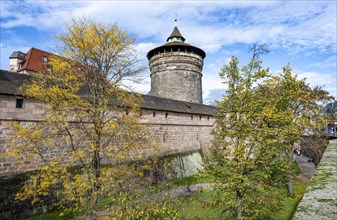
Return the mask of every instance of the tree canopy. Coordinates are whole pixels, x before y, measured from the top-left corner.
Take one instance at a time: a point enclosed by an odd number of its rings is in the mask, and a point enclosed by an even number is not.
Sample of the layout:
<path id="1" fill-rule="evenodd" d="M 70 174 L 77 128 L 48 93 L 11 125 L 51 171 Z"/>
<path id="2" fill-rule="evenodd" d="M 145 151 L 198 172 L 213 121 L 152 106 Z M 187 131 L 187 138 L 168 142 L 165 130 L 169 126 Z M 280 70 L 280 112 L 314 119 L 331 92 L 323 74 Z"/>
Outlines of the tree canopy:
<path id="1" fill-rule="evenodd" d="M 213 133 L 213 146 L 205 161 L 205 172 L 217 178 L 220 183 L 216 187 L 213 205 L 222 209 L 224 215 L 229 218 L 246 219 L 260 219 L 269 212 L 274 212 L 278 210 L 285 193 L 284 186 L 293 178 L 291 153 L 295 142 L 299 141 L 307 131 L 322 127 L 322 121 L 319 113 L 320 107 L 317 102 L 329 99 L 327 92 L 318 87 L 313 89 L 306 84 L 304 80 L 300 80 L 292 74 L 289 66 L 284 67 L 282 73 L 275 75 L 270 74 L 269 69 L 262 68 L 259 54 L 266 52 L 262 47 L 255 47 L 252 58 L 249 64 L 240 68 L 238 59 L 233 56 L 228 66 L 224 66 L 219 74 L 228 88 L 221 101 L 217 102 L 218 107 L 216 127 Z"/>
<path id="2" fill-rule="evenodd" d="M 128 219 L 126 214 L 149 215 L 145 210 L 146 205 L 133 206 L 128 204 L 136 201 L 137 190 L 145 188 L 149 183 L 143 171 L 148 168 L 129 162 L 142 159 L 148 153 L 154 149 L 146 137 L 147 131 L 142 125 L 138 123 L 140 96 L 126 91 L 120 87 L 124 78 L 131 78 L 135 80 L 144 69 L 133 48 L 134 37 L 131 37 L 116 24 L 106 25 L 87 18 L 74 20 L 67 26 L 66 33 L 57 36 L 58 55 L 49 58 L 48 66 L 53 70 L 33 74 L 31 82 L 25 84 L 22 88 L 24 95 L 29 98 L 40 101 L 45 104 L 43 112 L 37 123 L 14 123 L 16 138 L 11 142 L 12 148 L 11 153 L 19 158 L 31 156 L 45 165 L 32 175 L 21 192 L 16 195 L 20 199 L 32 198 L 33 203 L 42 202 L 47 199 L 52 200 L 51 196 L 56 196 L 55 204 L 65 206 L 72 204 L 80 211 L 89 212 L 93 218 L 97 217 L 100 200 L 104 197 L 113 198 L 115 208 L 111 210 L 112 217 Z M 170 207 L 166 202 L 160 204 Z"/>

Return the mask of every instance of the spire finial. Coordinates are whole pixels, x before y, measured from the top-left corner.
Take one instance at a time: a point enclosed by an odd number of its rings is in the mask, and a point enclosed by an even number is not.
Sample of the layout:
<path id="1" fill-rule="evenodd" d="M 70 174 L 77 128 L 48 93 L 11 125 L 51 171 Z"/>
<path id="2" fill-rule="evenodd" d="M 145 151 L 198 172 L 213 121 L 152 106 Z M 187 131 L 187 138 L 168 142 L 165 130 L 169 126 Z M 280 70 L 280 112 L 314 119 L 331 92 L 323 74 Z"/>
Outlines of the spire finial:
<path id="1" fill-rule="evenodd" d="M 177 11 L 175 14 L 175 21 L 174 19 L 175 23 L 175 26 L 177 26 L 178 16 Z"/>

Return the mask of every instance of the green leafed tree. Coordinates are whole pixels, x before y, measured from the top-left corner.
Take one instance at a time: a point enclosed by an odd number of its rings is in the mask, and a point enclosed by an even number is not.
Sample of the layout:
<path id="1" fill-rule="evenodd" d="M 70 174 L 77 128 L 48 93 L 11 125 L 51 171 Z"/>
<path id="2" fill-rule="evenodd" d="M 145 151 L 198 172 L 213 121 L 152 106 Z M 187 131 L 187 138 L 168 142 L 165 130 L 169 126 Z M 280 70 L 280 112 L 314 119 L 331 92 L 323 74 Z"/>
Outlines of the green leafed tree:
<path id="1" fill-rule="evenodd" d="M 17 194 L 17 199 L 24 199 L 31 198 L 34 204 L 44 200 L 53 201 L 58 205 L 65 206 L 72 204 L 78 210 L 91 215 L 93 219 L 97 218 L 101 199 L 105 197 L 112 201 L 111 218 L 124 219 L 134 219 L 127 215 L 135 206 L 130 205 L 138 199 L 136 190 L 145 189 L 149 182 L 143 171 L 150 168 L 129 161 L 141 160 L 144 155 L 151 153 L 154 149 L 146 138 L 146 129 L 137 122 L 141 97 L 121 88 L 125 79 L 137 80 L 144 69 L 133 47 L 134 38 L 130 36 L 117 25 L 104 25 L 91 19 L 83 18 L 72 21 L 67 27 L 65 33 L 57 36 L 57 55 L 49 58 L 48 65 L 53 70 L 34 74 L 30 82 L 25 84 L 22 88 L 24 95 L 31 99 L 37 100 L 44 104 L 41 115 L 37 123 L 14 123 L 15 137 L 11 144 L 11 153 L 18 158 L 31 157 L 45 165 L 32 174 L 21 192 Z M 137 216 L 150 215 L 146 209 L 147 205 L 138 206 Z M 169 211 L 171 206 L 164 202 L 157 204 L 156 211 L 161 203 Z M 124 201 L 128 201 L 127 205 L 123 206 Z M 52 196 L 56 196 L 57 200 L 53 200 Z M 158 215 L 165 212 L 157 212 Z"/>
<path id="2" fill-rule="evenodd" d="M 265 51 L 263 47 L 253 46 L 253 57 L 249 64 L 240 68 L 238 59 L 233 57 L 228 65 L 223 66 L 219 76 L 224 79 L 228 88 L 221 101 L 217 102 L 218 107 L 216 127 L 213 133 L 213 146 L 205 161 L 205 172 L 217 178 L 220 184 L 216 185 L 212 205 L 222 210 L 224 216 L 228 218 L 247 219 L 260 219 L 269 213 L 275 212 L 281 207 L 280 203 L 286 192 L 285 187 L 293 177 L 291 154 L 295 142 L 301 139 L 304 132 L 314 125 L 318 126 L 318 114 L 318 102 L 328 94 L 320 89 L 321 96 L 316 96 L 315 89 L 311 89 L 303 80 L 299 80 L 292 75 L 290 67 L 285 67 L 282 73 L 277 76 L 269 75 L 269 69 L 262 69 L 259 55 Z"/>
<path id="3" fill-rule="evenodd" d="M 258 96 L 265 97 L 264 105 L 269 106 L 274 106 L 275 109 L 286 114 L 285 120 L 281 125 L 284 131 L 278 137 L 282 139 L 282 143 L 284 147 L 285 156 L 288 160 L 290 169 L 292 162 L 292 155 L 295 144 L 300 144 L 311 139 L 316 139 L 316 146 L 312 141 L 312 145 L 308 149 L 317 153 L 316 159 L 318 163 L 319 155 L 317 154 L 324 152 L 325 146 L 324 128 L 327 115 L 322 112 L 323 107 L 322 104 L 328 101 L 332 98 L 322 87 L 315 86 L 317 87 L 312 88 L 306 83 L 305 79 L 298 79 L 297 75 L 293 75 L 290 66 L 285 66 L 280 74 L 272 76 L 259 86 L 256 92 Z M 288 170 L 289 174 L 288 189 L 290 194 L 293 195 L 291 170 Z"/>

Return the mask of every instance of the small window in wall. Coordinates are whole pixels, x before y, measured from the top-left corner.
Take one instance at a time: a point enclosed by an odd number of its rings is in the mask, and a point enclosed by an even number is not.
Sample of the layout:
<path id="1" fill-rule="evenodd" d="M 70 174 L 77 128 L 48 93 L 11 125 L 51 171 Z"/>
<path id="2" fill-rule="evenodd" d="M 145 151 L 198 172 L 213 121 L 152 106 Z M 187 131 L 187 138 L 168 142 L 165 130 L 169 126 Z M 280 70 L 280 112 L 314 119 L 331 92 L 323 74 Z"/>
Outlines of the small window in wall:
<path id="1" fill-rule="evenodd" d="M 208 121 L 210 118 L 210 116 L 208 116 L 207 119 Z"/>
<path id="2" fill-rule="evenodd" d="M 48 62 L 48 57 L 47 56 L 43 56 L 43 62 Z"/>
<path id="3" fill-rule="evenodd" d="M 51 70 L 52 70 L 50 66 L 47 66 L 47 72 L 51 72 Z"/>
<path id="4" fill-rule="evenodd" d="M 193 115 L 191 115 L 191 120 L 193 120 Z"/>
<path id="5" fill-rule="evenodd" d="M 169 117 L 168 116 L 168 113 L 165 113 L 165 118 Z"/>
<path id="6" fill-rule="evenodd" d="M 129 111 L 127 107 L 125 110 L 125 114 L 128 115 L 129 115 Z"/>
<path id="7" fill-rule="evenodd" d="M 156 112 L 154 110 L 153 115 L 154 118 L 156 116 Z"/>
<path id="8" fill-rule="evenodd" d="M 202 116 L 199 116 L 199 120 L 203 119 L 202 118 Z"/>
<path id="9" fill-rule="evenodd" d="M 23 108 L 23 99 L 16 99 L 16 108 Z"/>

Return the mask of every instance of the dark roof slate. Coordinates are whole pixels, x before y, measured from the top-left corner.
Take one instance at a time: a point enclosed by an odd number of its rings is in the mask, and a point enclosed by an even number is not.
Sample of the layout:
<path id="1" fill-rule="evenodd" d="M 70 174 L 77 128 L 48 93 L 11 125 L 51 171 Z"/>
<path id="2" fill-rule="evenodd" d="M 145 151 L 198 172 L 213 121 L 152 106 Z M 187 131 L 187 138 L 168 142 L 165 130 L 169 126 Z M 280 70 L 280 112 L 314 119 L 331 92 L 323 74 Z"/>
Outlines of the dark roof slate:
<path id="1" fill-rule="evenodd" d="M 154 55 L 155 55 L 159 53 L 164 53 L 166 49 L 169 49 L 165 52 L 169 52 L 172 47 L 172 49 L 176 49 L 178 48 L 182 51 L 184 51 L 186 49 L 190 50 L 199 55 L 204 59 L 206 57 L 206 53 L 201 49 L 190 44 L 183 42 L 186 40 L 185 39 L 181 34 L 177 27 L 175 26 L 173 31 L 169 37 L 167 39 L 167 43 L 164 44 L 151 50 L 147 53 L 147 57 L 149 61 Z M 173 38 L 174 37 L 182 38 L 183 41 L 182 42 L 178 41 L 173 41 L 169 42 L 168 43 L 169 39 Z"/>
<path id="2" fill-rule="evenodd" d="M 142 95 L 143 101 L 142 105 L 141 103 L 141 108 L 151 110 L 157 110 L 175 112 L 195 114 L 206 115 L 212 115 L 216 109 L 216 107 L 212 106 L 175 100 L 169 99 L 148 95 Z M 31 76 L 19 73 L 6 71 L 0 69 L 0 94 L 11 95 L 21 95 L 23 94 L 19 91 L 19 87 L 24 83 L 30 81 Z"/>
<path id="3" fill-rule="evenodd" d="M 21 95 L 21 92 L 19 91 L 19 87 L 25 82 L 30 80 L 30 76 L 28 75 L 11 72 L 3 70 L 0 69 L 0 94 L 17 95 Z"/>
<path id="4" fill-rule="evenodd" d="M 182 101 L 163 98 L 155 96 L 147 95 L 142 95 L 142 97 L 144 101 L 141 105 L 141 108 L 145 109 L 158 110 L 168 111 L 173 112 L 177 112 L 190 113 L 204 115 L 213 115 L 215 110 L 216 110 L 216 107 L 202 104 L 186 102 Z"/>
<path id="5" fill-rule="evenodd" d="M 14 51 L 9 58 L 14 58 L 25 59 L 27 55 L 27 54 L 20 51 Z"/>
<path id="6" fill-rule="evenodd" d="M 168 39 L 175 38 L 173 37 L 181 38 L 184 43 L 185 39 L 182 35 L 177 27 L 178 26 L 175 26 L 171 34 L 167 39 L 168 42 L 170 40 Z"/>

